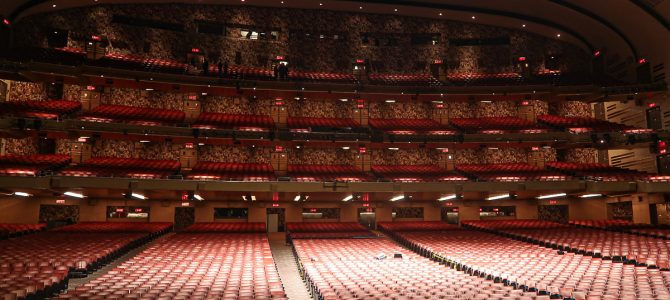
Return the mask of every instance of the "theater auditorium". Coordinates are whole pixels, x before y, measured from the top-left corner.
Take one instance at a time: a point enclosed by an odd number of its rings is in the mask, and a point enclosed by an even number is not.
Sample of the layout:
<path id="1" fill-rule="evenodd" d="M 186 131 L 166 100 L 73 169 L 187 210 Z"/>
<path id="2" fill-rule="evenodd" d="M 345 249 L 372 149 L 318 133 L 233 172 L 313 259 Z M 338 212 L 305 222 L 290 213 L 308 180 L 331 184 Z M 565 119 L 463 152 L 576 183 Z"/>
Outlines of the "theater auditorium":
<path id="1" fill-rule="evenodd" d="M 421 299 L 562 300 L 670 299 L 670 103 L 665 66 L 670 60 L 670 1 L 660 0 L 282 0 L 0 0 L 0 300 L 70 299 L 179 300 L 402 300 Z"/>

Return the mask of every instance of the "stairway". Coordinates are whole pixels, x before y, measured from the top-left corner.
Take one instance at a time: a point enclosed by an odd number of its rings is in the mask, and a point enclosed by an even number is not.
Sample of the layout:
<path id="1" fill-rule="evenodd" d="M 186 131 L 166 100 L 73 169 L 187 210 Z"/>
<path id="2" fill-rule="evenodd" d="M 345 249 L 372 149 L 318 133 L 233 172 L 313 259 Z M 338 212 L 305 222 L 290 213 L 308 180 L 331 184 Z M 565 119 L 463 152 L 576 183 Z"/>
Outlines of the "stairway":
<path id="1" fill-rule="evenodd" d="M 269 238 L 272 254 L 287 296 L 291 300 L 302 300 L 313 299 L 308 290 L 299 272 L 291 246 L 287 246 L 285 243 L 285 235 L 282 233 L 270 233 Z"/>

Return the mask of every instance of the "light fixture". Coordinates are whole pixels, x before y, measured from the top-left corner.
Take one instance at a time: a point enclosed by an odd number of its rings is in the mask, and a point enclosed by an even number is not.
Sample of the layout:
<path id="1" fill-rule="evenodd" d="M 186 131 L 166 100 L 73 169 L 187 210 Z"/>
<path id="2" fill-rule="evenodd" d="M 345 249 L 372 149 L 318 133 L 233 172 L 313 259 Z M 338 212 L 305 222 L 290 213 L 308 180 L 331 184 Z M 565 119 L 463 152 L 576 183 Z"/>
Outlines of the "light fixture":
<path id="1" fill-rule="evenodd" d="M 526 24 L 524 24 L 523 23 L 522 28 L 525 28 L 526 26 Z"/>
<path id="2" fill-rule="evenodd" d="M 151 141 L 147 140 L 141 140 L 138 142 L 143 143 L 148 143 Z"/>
<path id="3" fill-rule="evenodd" d="M 131 197 L 142 200 L 146 200 L 148 198 L 144 196 L 144 195 L 136 193 L 131 193 Z"/>
<path id="4" fill-rule="evenodd" d="M 559 39 L 561 36 L 560 32 L 559 34 L 556 35 Z"/>
<path id="5" fill-rule="evenodd" d="M 442 16 L 443 14 L 444 13 L 439 13 L 439 16 Z"/>
<path id="6" fill-rule="evenodd" d="M 256 201 L 256 197 L 255 195 L 247 194 L 248 195 L 243 195 L 242 197 L 244 201 Z"/>
<path id="7" fill-rule="evenodd" d="M 64 195 L 76 198 L 85 198 L 84 194 L 78 193 L 68 191 L 64 193 Z"/>
<path id="8" fill-rule="evenodd" d="M 388 150 L 396 151 L 400 149 L 396 147 L 389 147 Z"/>
<path id="9" fill-rule="evenodd" d="M 147 88 L 144 90 L 148 91 L 152 91 L 155 89 L 151 88 Z"/>
<path id="10" fill-rule="evenodd" d="M 302 201 L 306 201 L 309 197 L 310 196 L 304 195 L 299 194 L 295 196 L 294 199 L 295 202 Z"/>
<path id="11" fill-rule="evenodd" d="M 349 100 L 345 98 L 340 98 L 342 99 L 338 99 L 343 102 L 347 102 Z"/>
<path id="12" fill-rule="evenodd" d="M 489 201 L 495 200 L 499 200 L 502 199 L 510 198 L 510 194 L 508 193 L 506 194 L 502 194 L 493 196 L 489 196 L 489 197 L 485 199 Z"/>
<path id="13" fill-rule="evenodd" d="M 557 194 L 552 194 L 544 195 L 536 197 L 538 199 L 545 199 L 554 198 L 563 197 L 567 195 L 566 193 L 555 193 Z"/>
<path id="14" fill-rule="evenodd" d="M 55 4 L 52 5 L 53 9 L 54 8 L 58 6 Z"/>
<path id="15" fill-rule="evenodd" d="M 472 16 L 471 19 L 473 19 L 473 20 L 477 18 L 474 16 Z"/>
<path id="16" fill-rule="evenodd" d="M 393 10 L 396 12 L 399 10 L 397 8 Z"/>
<path id="17" fill-rule="evenodd" d="M 490 100 L 482 100 L 479 102 L 484 103 L 492 103 L 492 101 Z"/>
<path id="18" fill-rule="evenodd" d="M 393 99 L 388 99 L 384 101 L 387 103 L 394 103 L 397 101 Z"/>
<path id="19" fill-rule="evenodd" d="M 344 202 L 352 200 L 354 196 L 353 195 L 349 195 L 344 198 L 341 200 Z"/>
<path id="20" fill-rule="evenodd" d="M 344 146 L 340 149 L 344 150 L 348 150 L 351 148 L 348 146 Z"/>
<path id="21" fill-rule="evenodd" d="M 585 194 L 578 197 L 583 198 L 590 198 L 601 197 L 604 195 L 600 194 Z"/>
<path id="22" fill-rule="evenodd" d="M 194 198 L 199 201 L 203 201 L 204 199 L 203 197 L 198 194 L 194 194 Z"/>
<path id="23" fill-rule="evenodd" d="M 447 195 L 437 199 L 439 201 L 444 201 L 456 199 L 459 196 L 456 194 L 450 194 L 452 195 Z"/>
<path id="24" fill-rule="evenodd" d="M 392 202 L 401 200 L 405 198 L 405 195 L 398 195 L 393 197 L 389 200 L 391 201 L 392 201 Z"/>
<path id="25" fill-rule="evenodd" d="M 23 197 L 28 197 L 32 196 L 31 194 L 23 192 L 14 192 L 13 195 Z"/>
<path id="26" fill-rule="evenodd" d="M 362 6 L 358 6 L 360 7 L 358 8 L 362 10 L 364 8 Z"/>

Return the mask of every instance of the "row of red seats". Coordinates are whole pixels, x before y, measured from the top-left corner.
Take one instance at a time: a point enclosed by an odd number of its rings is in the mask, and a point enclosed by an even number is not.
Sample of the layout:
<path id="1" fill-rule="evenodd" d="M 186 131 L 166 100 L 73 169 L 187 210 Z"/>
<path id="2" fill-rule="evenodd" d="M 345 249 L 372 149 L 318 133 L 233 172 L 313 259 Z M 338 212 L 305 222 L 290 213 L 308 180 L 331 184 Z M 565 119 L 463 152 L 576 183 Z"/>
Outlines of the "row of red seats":
<path id="1" fill-rule="evenodd" d="M 29 117 L 49 119 L 54 119 L 66 114 L 71 114 L 81 109 L 81 103 L 77 101 L 53 100 L 49 100 L 45 101 L 0 101 L 0 114 L 5 115 L 19 117 Z"/>
<path id="2" fill-rule="evenodd" d="M 633 265 L 617 263 L 608 260 L 572 253 L 559 254 L 555 250 L 489 233 L 469 230 L 452 230 L 447 232 L 442 231 L 428 232 L 397 232 L 396 237 L 403 244 L 413 250 L 432 257 L 452 267 L 474 275 L 482 276 L 517 287 L 532 291 L 538 291 L 558 299 L 646 299 L 665 299 L 670 297 L 670 273 L 656 269 L 641 268 Z"/>
<path id="3" fill-rule="evenodd" d="M 372 178 L 354 166 L 348 165 L 306 165 L 288 164 L 288 176 L 297 181 L 309 182 L 320 181 L 351 181 L 355 182 L 366 181 L 371 181 Z"/>
<path id="4" fill-rule="evenodd" d="M 530 293 L 483 278 L 469 275 L 454 269 L 447 268 L 412 252 L 386 239 L 299 239 L 292 242 L 304 277 L 315 298 L 326 300 L 345 299 L 518 299 L 548 299 L 548 297 L 537 297 L 537 293 Z M 386 259 L 375 259 L 381 254 L 386 255 Z M 402 258 L 393 258 L 396 253 L 402 255 Z"/>
<path id="5" fill-rule="evenodd" d="M 518 73 L 513 73 L 495 73 L 491 74 L 485 73 L 451 73 L 447 75 L 447 80 L 452 83 L 456 85 L 507 85 L 518 84 L 523 81 L 523 77 Z"/>
<path id="6" fill-rule="evenodd" d="M 112 223 L 105 225 L 101 224 L 91 227 L 83 226 L 87 229 L 82 231 L 66 227 L 59 231 L 42 232 L 0 242 L 0 298 L 5 299 L 44 299 L 66 288 L 70 276 L 83 276 L 120 256 L 132 248 L 144 243 L 155 236 L 158 232 L 135 231 L 126 229 L 121 232 L 107 228 L 122 227 L 132 227 L 145 228 L 146 223 Z M 162 225 L 156 227 L 159 231 Z M 96 227 L 102 230 L 97 232 Z"/>
<path id="7" fill-rule="evenodd" d="M 479 229 L 492 230 L 521 229 L 567 229 L 572 228 L 567 225 L 549 221 L 533 219 L 517 219 L 515 220 L 489 220 L 467 221 L 463 221 L 462 225 Z"/>
<path id="8" fill-rule="evenodd" d="M 358 231 L 367 232 L 368 230 L 367 228 L 356 222 L 287 222 L 287 231 L 293 233 L 316 232 L 316 233 L 325 232 L 349 232 Z"/>
<path id="9" fill-rule="evenodd" d="M 220 180 L 243 181 L 272 181 L 275 177 L 273 168 L 270 164 L 254 163 L 240 163 L 218 162 L 198 162 L 187 176 L 188 179 L 199 180 Z"/>
<path id="10" fill-rule="evenodd" d="M 19 236 L 22 235 L 38 232 L 46 229 L 46 224 L 42 223 L 36 224 L 18 224 L 4 223 L 0 223 L 0 239 Z"/>
<path id="11" fill-rule="evenodd" d="M 456 165 L 457 170 L 469 176 L 474 177 L 481 181 L 510 182 L 533 181 L 563 181 L 571 179 L 571 177 L 562 173 L 554 171 L 548 171 L 540 167 L 526 164 L 516 163 L 510 164 L 466 164 Z"/>
<path id="12" fill-rule="evenodd" d="M 183 123 L 186 114 L 182 111 L 173 109 L 164 109 L 137 107 L 118 105 L 101 105 L 84 114 L 81 119 L 86 121 L 109 122 L 123 122 L 150 125 L 159 125 Z"/>
<path id="13" fill-rule="evenodd" d="M 181 164 L 177 161 L 167 160 L 153 160 L 125 158 L 103 157 L 95 157 L 84 162 L 83 164 L 66 168 L 58 173 L 62 176 L 89 177 L 124 177 L 150 179 L 155 179 L 166 178 L 179 172 Z"/>
<path id="14" fill-rule="evenodd" d="M 372 172 L 381 178 L 396 182 L 422 182 L 445 181 L 468 181 L 468 178 L 457 174 L 434 165 L 373 165 L 371 168 Z"/>
<path id="15" fill-rule="evenodd" d="M 434 120 L 430 119 L 369 119 L 369 125 L 373 128 L 378 130 L 387 131 L 417 131 L 422 132 L 429 131 L 452 130 L 448 125 L 444 125 Z"/>
<path id="16" fill-rule="evenodd" d="M 603 181 L 642 181 L 665 182 L 670 181 L 670 176 L 660 176 L 639 171 L 611 166 L 604 164 L 600 164 L 586 163 L 588 164 L 569 162 L 549 162 L 546 164 L 547 168 L 557 170 L 563 172 L 579 177 L 585 177 L 592 180 Z"/>
<path id="17" fill-rule="evenodd" d="M 347 128 L 362 127 L 357 122 L 350 118 L 325 118 L 303 117 L 289 117 L 287 121 L 288 128 L 297 128 L 304 129 L 302 128 L 322 127 L 343 128 Z"/>
<path id="18" fill-rule="evenodd" d="M 59 299 L 274 299 L 287 300 L 286 295 L 275 264 L 267 237 L 263 234 L 189 233 L 179 233 L 158 241 L 133 257 L 89 282 L 67 291 L 67 293 L 59 295 Z"/>
<path id="19" fill-rule="evenodd" d="M 620 131 L 627 130 L 636 128 L 627 125 L 610 122 L 603 120 L 587 117 L 570 117 L 554 115 L 539 115 L 537 120 L 548 125 L 577 132 L 587 132 Z"/>
<path id="20" fill-rule="evenodd" d="M 190 226 L 183 230 L 182 232 L 195 233 L 266 233 L 266 228 L 265 223 L 243 222 L 213 222 L 209 223 L 197 223 Z"/>
<path id="21" fill-rule="evenodd" d="M 511 221 L 471 221 L 463 222 L 464 225 L 514 236 L 545 246 L 578 253 L 633 263 L 643 266 L 670 268 L 670 245 L 665 240 L 652 237 L 627 234 L 619 232 L 607 231 L 589 228 L 575 227 L 564 224 L 538 220 L 515 220 Z"/>
<path id="22" fill-rule="evenodd" d="M 109 53 L 94 64 L 117 68 L 123 68 L 148 72 L 171 73 L 182 74 L 186 72 L 188 65 L 174 61 L 151 58 L 146 58 L 141 56 L 116 53 Z"/>
<path id="23" fill-rule="evenodd" d="M 648 227 L 648 224 L 643 224 L 633 223 L 632 221 L 624 220 L 570 220 L 568 223 L 575 226 L 584 227 L 604 229 L 629 229 L 641 227 Z"/>
<path id="24" fill-rule="evenodd" d="M 69 164 L 71 160 L 70 156 L 64 155 L 36 154 L 38 155 L 0 155 L 0 175 L 5 176 L 34 176 L 38 175 L 42 172 L 57 170 Z"/>
<path id="25" fill-rule="evenodd" d="M 423 85 L 432 86 L 441 85 L 441 82 L 430 74 L 383 74 L 373 73 L 368 75 L 369 80 L 373 84 L 396 85 Z"/>
<path id="26" fill-rule="evenodd" d="M 254 115 L 234 114 L 216 113 L 206 112 L 200 114 L 196 121 L 193 123 L 192 127 L 196 128 L 211 129 L 230 129 L 242 127 L 256 127 L 266 129 L 270 129 L 275 127 L 274 121 L 270 116 L 264 115 Z"/>
<path id="27" fill-rule="evenodd" d="M 289 78 L 294 80 L 303 81 L 319 81 L 341 83 L 346 83 L 350 84 L 358 82 L 353 74 L 336 73 L 314 72 L 290 71 L 289 74 Z"/>
<path id="28" fill-rule="evenodd" d="M 387 232 L 394 232 L 417 231 L 439 231 L 456 230 L 460 229 L 458 225 L 450 224 L 444 222 L 438 221 L 405 221 L 401 222 L 378 222 L 377 224 L 380 229 Z"/>
<path id="29" fill-rule="evenodd" d="M 515 117 L 483 117 L 479 118 L 452 118 L 448 120 L 451 125 L 467 132 L 484 132 L 492 130 L 517 131 L 528 130 L 536 130 L 541 131 L 545 129 L 531 121 Z"/>
<path id="30" fill-rule="evenodd" d="M 148 223 L 130 222 L 80 222 L 75 224 L 55 229 L 50 232 L 67 232 L 90 233 L 138 233 L 161 234 L 171 230 L 173 224 L 169 222 L 152 222 Z"/>

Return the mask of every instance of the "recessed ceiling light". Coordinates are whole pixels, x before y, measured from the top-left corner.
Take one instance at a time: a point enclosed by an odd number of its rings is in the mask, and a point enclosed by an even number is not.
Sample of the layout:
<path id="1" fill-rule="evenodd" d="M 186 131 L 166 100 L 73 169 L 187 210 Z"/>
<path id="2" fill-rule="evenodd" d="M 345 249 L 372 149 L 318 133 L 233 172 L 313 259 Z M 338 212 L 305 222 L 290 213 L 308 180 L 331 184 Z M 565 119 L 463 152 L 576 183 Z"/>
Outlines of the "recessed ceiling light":
<path id="1" fill-rule="evenodd" d="M 52 7 L 54 8 L 58 5 L 55 4 L 53 4 Z"/>
<path id="2" fill-rule="evenodd" d="M 525 28 L 526 26 L 526 24 L 523 24 L 522 27 Z"/>
<path id="3" fill-rule="evenodd" d="M 323 6 L 323 3 L 319 3 L 319 6 Z"/>
<path id="4" fill-rule="evenodd" d="M 558 36 L 556 37 L 559 37 L 560 39 L 561 35 L 560 33 L 556 35 Z"/>
<path id="5" fill-rule="evenodd" d="M 452 194 L 450 195 L 444 196 L 436 200 L 440 201 L 443 201 L 452 200 L 457 198 L 457 195 L 456 194 Z"/>
<path id="6" fill-rule="evenodd" d="M 136 193 L 131 193 L 131 197 L 138 199 L 145 200 L 147 199 L 144 195 Z"/>
<path id="7" fill-rule="evenodd" d="M 477 18 L 474 16 L 471 17 L 473 20 Z"/>
<path id="8" fill-rule="evenodd" d="M 491 196 L 485 199 L 489 201 L 502 199 L 509 198 L 510 196 L 510 194 L 499 194 L 501 195 Z"/>
<path id="9" fill-rule="evenodd" d="M 358 8 L 362 10 L 364 8 L 361 6 Z"/>
<path id="10" fill-rule="evenodd" d="M 77 198 L 82 198 L 86 197 L 82 194 L 68 191 L 69 192 L 65 192 L 64 195 Z"/>
<path id="11" fill-rule="evenodd" d="M 439 16 L 442 16 L 443 14 L 444 13 L 439 13 Z"/>
<path id="12" fill-rule="evenodd" d="M 396 12 L 399 10 L 397 8 L 393 10 Z"/>
<path id="13" fill-rule="evenodd" d="M 558 193 L 556 194 L 542 195 L 535 198 L 540 199 L 545 199 L 554 198 L 563 197 L 567 195 L 566 193 Z"/>

